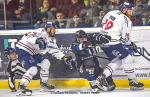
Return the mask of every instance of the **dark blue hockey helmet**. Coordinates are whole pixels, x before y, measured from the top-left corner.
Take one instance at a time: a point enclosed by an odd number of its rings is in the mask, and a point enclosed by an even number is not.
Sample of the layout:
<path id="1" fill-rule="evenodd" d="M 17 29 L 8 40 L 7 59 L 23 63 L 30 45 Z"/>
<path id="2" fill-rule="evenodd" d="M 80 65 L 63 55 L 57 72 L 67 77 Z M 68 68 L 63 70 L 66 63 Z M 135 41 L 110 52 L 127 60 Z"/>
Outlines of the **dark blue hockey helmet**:
<path id="1" fill-rule="evenodd" d="M 133 4 L 127 3 L 129 2 L 125 2 L 119 5 L 119 10 L 122 11 L 123 11 L 123 9 L 127 8 L 128 9 L 132 9 L 133 8 Z"/>
<path id="2" fill-rule="evenodd" d="M 47 22 L 46 26 L 45 24 L 45 30 L 47 30 L 49 28 L 56 28 L 54 23 L 50 22 Z"/>
<path id="3" fill-rule="evenodd" d="M 9 47 L 5 49 L 4 52 L 5 57 L 6 56 L 14 52 L 15 52 L 17 51 L 13 48 Z"/>
<path id="4" fill-rule="evenodd" d="M 76 33 L 76 38 L 87 38 L 87 33 L 86 32 L 82 30 L 78 30 Z"/>

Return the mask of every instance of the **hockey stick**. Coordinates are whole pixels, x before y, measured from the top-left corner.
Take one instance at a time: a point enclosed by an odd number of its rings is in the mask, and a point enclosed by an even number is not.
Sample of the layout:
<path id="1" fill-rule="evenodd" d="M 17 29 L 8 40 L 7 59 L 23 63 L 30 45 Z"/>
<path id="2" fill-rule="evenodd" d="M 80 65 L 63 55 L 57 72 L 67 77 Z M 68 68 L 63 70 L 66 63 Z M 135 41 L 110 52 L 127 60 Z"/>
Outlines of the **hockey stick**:
<path id="1" fill-rule="evenodd" d="M 139 51 L 137 49 L 138 48 L 136 44 L 135 43 L 143 42 L 148 41 L 150 41 L 150 40 L 145 40 L 141 41 L 136 41 L 132 42 L 134 46 L 135 44 L 136 48 L 136 49 L 132 50 L 136 53 L 138 53 L 147 60 L 150 61 L 150 59 Z M 122 41 L 124 43 L 126 42 L 122 39 L 119 40 Z"/>
<path id="2" fill-rule="evenodd" d="M 89 56 L 91 56 L 103 59 L 109 60 L 109 58 L 105 57 L 98 56 L 96 55 L 92 55 L 88 54 Z M 49 46 L 49 48 L 61 50 L 62 50 L 64 49 L 56 48 L 55 48 L 51 46 Z M 72 50 L 67 50 L 67 49 L 64 51 L 68 51 L 72 52 Z M 90 46 L 88 47 L 93 48 L 95 46 Z M 87 55 L 87 54 L 86 54 L 86 55 Z"/>
<path id="3" fill-rule="evenodd" d="M 103 57 L 95 55 L 91 55 L 91 56 L 103 59 L 109 60 L 109 58 L 105 57 Z"/>
<path id="4" fill-rule="evenodd" d="M 150 40 L 143 40 L 139 41 L 134 41 L 134 43 L 146 42 L 149 42 Z"/>
<path id="5" fill-rule="evenodd" d="M 139 51 L 138 51 L 137 47 L 138 48 L 136 44 L 133 42 L 131 42 L 131 43 L 133 47 L 133 49 L 132 49 L 134 52 L 139 54 L 147 60 L 150 61 L 150 59 Z"/>

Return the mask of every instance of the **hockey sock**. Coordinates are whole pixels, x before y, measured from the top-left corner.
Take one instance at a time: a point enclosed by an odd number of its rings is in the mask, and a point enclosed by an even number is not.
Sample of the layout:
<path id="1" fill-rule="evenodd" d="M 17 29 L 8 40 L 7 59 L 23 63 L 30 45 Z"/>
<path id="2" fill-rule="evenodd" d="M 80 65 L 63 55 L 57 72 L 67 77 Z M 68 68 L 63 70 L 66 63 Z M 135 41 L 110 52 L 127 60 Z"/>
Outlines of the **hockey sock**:
<path id="1" fill-rule="evenodd" d="M 49 75 L 49 71 L 47 70 L 45 70 L 41 69 L 40 74 L 41 82 L 46 83 L 48 80 Z"/>
<path id="2" fill-rule="evenodd" d="M 128 77 L 128 79 L 134 79 L 135 81 L 136 78 L 134 73 L 134 69 L 127 69 L 129 70 L 124 70 Z"/>
<path id="3" fill-rule="evenodd" d="M 27 86 L 32 79 L 34 75 L 35 76 L 37 73 L 37 67 L 33 66 L 34 67 L 29 67 L 31 68 L 27 70 L 27 71 L 23 76 L 21 80 L 21 81 L 20 85 Z"/>
<path id="4" fill-rule="evenodd" d="M 103 74 L 107 77 L 106 78 L 112 75 L 113 71 L 119 66 L 115 63 L 109 63 L 104 70 Z"/>
<path id="5" fill-rule="evenodd" d="M 132 56 L 131 55 L 127 56 L 124 60 L 123 58 L 123 62 L 124 72 L 127 74 L 128 78 L 129 79 L 136 79 L 136 77 L 134 72 L 134 68 L 133 64 L 134 66 L 134 61 Z"/>
<path id="6" fill-rule="evenodd" d="M 40 74 L 41 82 L 46 83 L 47 83 L 49 75 L 49 73 L 50 63 L 48 59 L 44 59 L 39 65 L 41 67 Z"/>

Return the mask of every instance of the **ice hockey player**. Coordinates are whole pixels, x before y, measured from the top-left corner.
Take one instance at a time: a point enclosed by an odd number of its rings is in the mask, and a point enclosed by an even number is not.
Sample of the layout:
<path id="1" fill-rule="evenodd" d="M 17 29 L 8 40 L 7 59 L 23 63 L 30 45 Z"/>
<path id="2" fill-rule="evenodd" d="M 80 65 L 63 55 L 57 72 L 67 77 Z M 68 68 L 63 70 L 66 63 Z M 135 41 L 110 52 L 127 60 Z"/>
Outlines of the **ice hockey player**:
<path id="1" fill-rule="evenodd" d="M 76 37 L 75 41 L 72 45 L 72 50 L 74 53 L 76 57 L 77 65 L 78 70 L 81 76 L 82 77 L 88 80 L 92 90 L 93 91 L 97 92 L 99 89 L 97 85 L 100 85 L 98 84 L 97 84 L 96 79 L 99 74 L 103 72 L 103 69 L 98 65 L 100 65 L 96 57 L 93 56 L 94 50 L 95 49 L 91 48 L 95 43 L 93 45 L 92 41 L 89 41 L 92 39 L 88 39 L 88 36 L 86 32 L 82 30 L 80 30 L 76 32 Z M 110 75 L 107 79 L 107 80 L 109 84 L 109 91 L 113 90 L 115 89 L 115 85 Z"/>
<path id="2" fill-rule="evenodd" d="M 104 71 L 98 78 L 99 82 L 101 82 L 102 87 L 107 87 L 107 84 L 103 85 L 105 84 L 102 85 L 102 83 L 106 83 L 106 78 L 111 75 L 112 75 L 113 71 L 117 70 L 115 69 L 121 66 L 121 63 L 123 63 L 124 70 L 128 77 L 130 89 L 133 90 L 139 90 L 143 89 L 144 85 L 142 83 L 138 82 L 137 81 L 134 72 L 133 64 L 132 62 L 133 60 L 132 53 L 136 46 L 131 42 L 131 38 L 130 33 L 131 33 L 132 23 L 130 19 L 133 13 L 132 6 L 130 3 L 126 2 L 124 2 L 119 6 L 119 10 L 116 10 L 108 12 L 104 17 L 102 21 L 102 28 L 103 32 L 107 33 L 107 35 L 111 36 L 111 41 L 109 41 L 109 43 L 104 44 L 108 46 L 104 47 L 101 48 L 110 59 L 110 63 L 108 64 L 104 70 Z M 98 40 L 102 39 L 101 38 L 101 34 L 99 35 L 97 35 L 93 36 L 93 39 Z M 107 90 L 106 88 L 106 90 L 104 89 L 106 92 Z"/>
<path id="3" fill-rule="evenodd" d="M 16 92 L 17 90 L 16 86 L 15 85 L 15 76 L 17 75 L 21 75 L 22 76 L 26 71 L 26 69 L 24 69 L 19 61 L 18 62 L 16 51 L 14 48 L 9 47 L 4 50 L 4 54 L 7 58 L 9 60 L 8 64 L 7 71 L 9 75 L 8 82 L 9 88 L 10 88 L 12 92 Z"/>
<path id="4" fill-rule="evenodd" d="M 30 32 L 25 34 L 20 41 L 16 44 L 16 48 L 18 56 L 18 60 L 22 63 L 27 70 L 27 73 L 24 74 L 21 81 L 20 89 L 22 90 L 20 94 L 22 93 L 24 95 L 31 95 L 31 90 L 27 89 L 26 88 L 26 87 L 29 83 L 32 78 L 36 75 L 37 71 L 37 66 L 40 66 L 41 68 L 40 72 L 41 84 L 41 91 L 50 90 L 50 89 L 54 89 L 54 86 L 50 85 L 47 83 L 49 74 L 50 63 L 49 59 L 45 58 L 45 56 L 43 56 L 47 53 L 50 54 L 58 59 L 63 60 L 70 66 L 71 66 L 73 62 L 71 58 L 70 57 L 66 57 L 63 53 L 58 47 L 56 43 L 55 33 L 56 31 L 54 26 L 50 24 L 50 25 L 47 24 L 45 28 L 40 30 L 36 30 L 36 32 Z"/>
<path id="5" fill-rule="evenodd" d="M 40 33 L 44 34 L 44 32 L 40 31 L 42 32 L 32 32 L 26 33 L 16 45 L 16 52 L 18 56 L 18 59 L 27 71 L 23 76 L 21 80 L 20 86 L 20 90 L 18 95 L 31 95 L 32 93 L 32 91 L 28 89 L 26 89 L 27 86 L 35 75 L 36 75 L 38 71 L 37 66 L 41 66 L 40 75 L 41 83 L 40 81 L 42 91 L 43 89 L 47 90 L 54 89 L 54 86 L 48 84 L 48 80 L 50 64 L 49 60 L 45 58 L 41 55 L 41 51 L 42 53 L 46 48 L 46 41 L 43 35 L 43 38 L 42 35 Z"/>
<path id="6" fill-rule="evenodd" d="M 47 30 L 48 35 L 46 39 L 47 41 L 47 48 L 46 49 L 48 50 L 45 50 L 49 53 L 47 54 L 52 54 L 50 55 L 56 58 L 56 59 L 61 60 L 70 68 L 68 69 L 74 69 L 75 62 L 73 60 L 71 56 L 66 56 L 62 50 L 60 49 L 59 48 L 56 42 L 57 41 L 55 37 L 56 29 L 54 24 L 47 24 L 45 28 L 46 32 Z"/>

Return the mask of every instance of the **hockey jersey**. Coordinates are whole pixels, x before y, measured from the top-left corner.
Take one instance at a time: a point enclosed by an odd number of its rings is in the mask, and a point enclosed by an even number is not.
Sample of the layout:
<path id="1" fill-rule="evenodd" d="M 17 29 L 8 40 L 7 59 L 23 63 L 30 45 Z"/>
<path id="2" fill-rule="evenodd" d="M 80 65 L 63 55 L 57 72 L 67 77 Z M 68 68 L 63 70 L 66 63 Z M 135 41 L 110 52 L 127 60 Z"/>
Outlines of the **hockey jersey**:
<path id="1" fill-rule="evenodd" d="M 108 44 L 115 44 L 120 43 L 120 38 L 122 42 L 123 41 L 126 42 L 126 43 L 130 41 L 130 35 L 132 27 L 132 23 L 130 19 L 124 14 L 120 11 L 118 10 L 113 10 L 115 11 L 111 11 L 107 13 L 104 17 L 102 21 L 102 30 L 106 32 L 108 32 L 106 33 L 112 37 L 112 41 Z"/>
<path id="2" fill-rule="evenodd" d="M 41 51 L 38 44 L 36 44 L 36 42 L 37 38 L 41 37 L 45 38 L 45 42 L 46 40 L 45 36 L 46 38 L 46 31 L 45 33 L 43 29 L 42 31 L 29 32 L 24 35 L 21 39 L 22 40 L 18 40 L 20 41 L 16 44 L 16 48 L 17 47 L 27 52 L 32 55 L 35 55 L 41 53 Z"/>
<path id="3" fill-rule="evenodd" d="M 63 51 L 59 49 L 56 42 L 56 38 L 54 37 L 50 37 L 45 30 L 46 29 L 39 29 L 34 32 L 29 32 L 25 34 L 22 38 L 16 45 L 17 47 L 24 50 L 32 55 L 40 54 L 44 54 L 48 53 L 57 58 L 57 59 L 61 59 L 64 55 L 65 56 L 63 52 L 61 52 Z M 35 43 L 37 38 L 38 38 L 40 37 L 44 38 L 44 39 L 46 43 L 46 49 L 42 50 L 41 51 L 39 47 L 38 44 Z"/>

